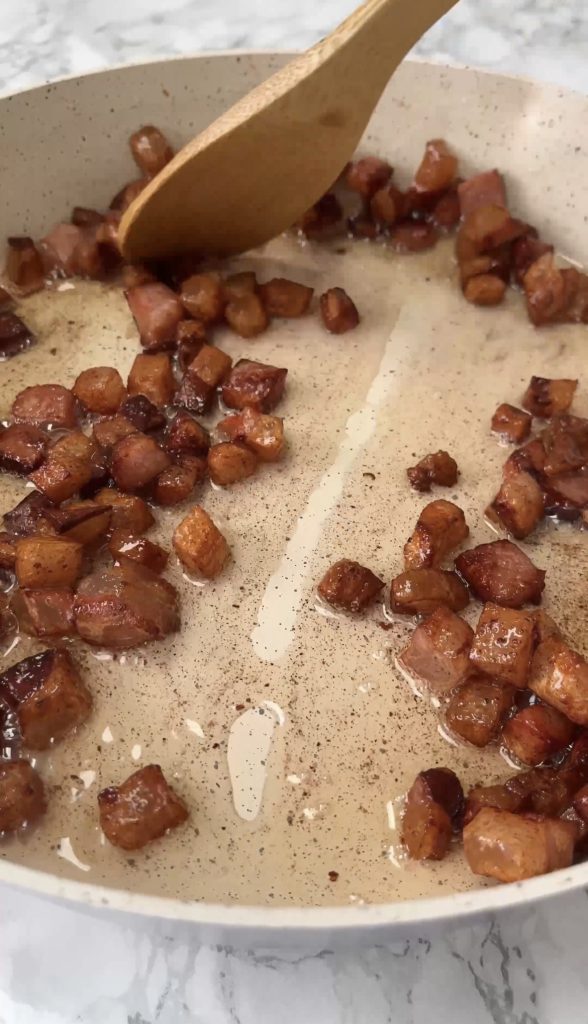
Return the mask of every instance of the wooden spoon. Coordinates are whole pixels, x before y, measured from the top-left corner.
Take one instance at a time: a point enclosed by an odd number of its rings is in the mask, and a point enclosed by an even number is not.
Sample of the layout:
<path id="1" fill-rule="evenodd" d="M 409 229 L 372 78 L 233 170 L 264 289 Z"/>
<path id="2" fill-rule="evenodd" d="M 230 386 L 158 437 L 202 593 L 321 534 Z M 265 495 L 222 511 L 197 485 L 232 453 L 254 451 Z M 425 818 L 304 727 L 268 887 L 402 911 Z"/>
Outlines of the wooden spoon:
<path id="1" fill-rule="evenodd" d="M 229 109 L 191 142 L 151 181 L 125 213 L 120 224 L 119 241 L 124 258 L 132 262 L 184 251 L 223 255 L 235 254 L 262 244 L 294 224 L 333 183 L 354 152 L 378 100 L 395 68 L 427 29 L 454 5 L 457 0 L 368 0 L 328 37 L 297 57 Z"/>

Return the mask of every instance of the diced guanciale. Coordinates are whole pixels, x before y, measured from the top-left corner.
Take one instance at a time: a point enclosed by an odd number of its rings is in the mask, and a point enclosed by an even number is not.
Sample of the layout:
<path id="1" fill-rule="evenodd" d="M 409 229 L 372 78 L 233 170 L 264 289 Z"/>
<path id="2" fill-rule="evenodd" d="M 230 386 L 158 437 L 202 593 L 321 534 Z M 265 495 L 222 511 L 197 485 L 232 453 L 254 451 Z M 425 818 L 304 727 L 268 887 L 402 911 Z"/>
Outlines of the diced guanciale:
<path id="1" fill-rule="evenodd" d="M 462 182 L 458 187 L 458 193 L 462 217 L 466 217 L 479 207 L 490 205 L 506 208 L 506 193 L 503 178 L 496 169 L 479 173 Z"/>
<path id="2" fill-rule="evenodd" d="M 469 655 L 473 634 L 471 627 L 462 619 L 446 607 L 439 607 L 423 622 L 416 627 L 407 645 L 399 656 L 399 662 L 414 678 L 425 683 L 428 689 L 437 696 L 445 694 L 464 682 L 471 671 Z"/>
<path id="3" fill-rule="evenodd" d="M 159 129 L 151 125 L 147 125 L 140 128 L 130 136 L 129 143 L 133 157 L 141 172 L 148 177 L 152 177 L 159 173 L 173 157 L 174 153 L 168 141 Z"/>
<path id="4" fill-rule="evenodd" d="M 250 407 L 246 407 L 243 411 L 227 417 L 220 421 L 217 426 L 218 432 L 230 440 L 243 443 L 255 453 L 260 461 L 269 463 L 279 461 L 283 456 L 285 445 L 283 419 L 275 416 L 264 414 Z"/>
<path id="5" fill-rule="evenodd" d="M 207 461 L 208 471 L 211 481 L 219 486 L 228 486 L 252 476 L 257 470 L 258 461 L 254 452 L 246 446 L 239 443 L 226 441 L 214 445 L 208 450 Z"/>
<path id="6" fill-rule="evenodd" d="M 42 384 L 28 387 L 19 393 L 14 400 L 11 410 L 13 421 L 17 423 L 24 423 L 38 427 L 50 426 L 67 429 L 73 429 L 77 422 L 77 415 L 75 399 L 72 392 L 68 389 L 58 384 Z"/>
<path id="7" fill-rule="evenodd" d="M 392 174 L 392 166 L 386 161 L 373 156 L 367 156 L 350 163 L 346 169 L 345 180 L 347 187 L 361 195 L 364 199 L 368 199 L 379 189 L 387 183 Z"/>
<path id="8" fill-rule="evenodd" d="M 101 829 L 111 844 L 127 851 L 139 849 L 185 822 L 189 815 L 187 808 L 166 780 L 160 767 L 153 764 L 136 771 L 119 786 L 111 786 L 99 792 L 98 799 Z"/>
<path id="9" fill-rule="evenodd" d="M 354 561 L 343 559 L 333 564 L 327 571 L 318 585 L 318 594 L 332 606 L 352 612 L 358 612 L 362 611 L 377 598 L 384 586 L 384 582 L 369 569 Z"/>
<path id="10" fill-rule="evenodd" d="M 138 394 L 127 397 L 120 406 L 120 414 L 126 418 L 138 431 L 147 433 L 158 430 L 165 426 L 166 422 L 165 414 L 144 394 Z"/>
<path id="11" fill-rule="evenodd" d="M 155 406 L 164 407 L 171 401 L 176 384 L 172 369 L 170 357 L 165 353 L 158 353 L 154 354 L 140 354 L 136 356 L 130 371 L 128 379 L 128 391 L 130 396 L 145 395 Z"/>
<path id="12" fill-rule="evenodd" d="M 175 344 L 177 328 L 184 315 L 184 310 L 179 297 L 167 286 L 160 282 L 149 282 L 129 288 L 125 294 L 138 330 L 142 347 L 148 352 L 155 352 L 159 350 L 173 348 Z"/>
<path id="13" fill-rule="evenodd" d="M 460 545 L 469 536 L 469 530 L 462 510 L 452 502 L 441 499 L 428 503 L 420 514 L 414 532 L 404 547 L 404 563 L 406 569 L 425 567 L 438 567 L 450 552 Z"/>
<path id="14" fill-rule="evenodd" d="M 518 473 L 509 473 L 504 480 L 497 494 L 486 511 L 487 517 L 501 525 L 513 536 L 518 539 L 523 539 L 532 533 L 544 516 L 545 504 L 543 491 L 536 479 L 529 473 L 522 471 Z"/>
<path id="15" fill-rule="evenodd" d="M 268 316 L 279 318 L 297 318 L 302 316 L 308 311 L 313 295 L 313 288 L 285 278 L 274 278 L 259 287 L 262 301 Z"/>
<path id="16" fill-rule="evenodd" d="M 219 575 L 228 560 L 230 552 L 227 542 L 210 517 L 200 506 L 195 506 L 185 517 L 176 528 L 173 535 L 173 546 L 186 571 L 196 573 L 208 579 L 212 579 Z"/>
<path id="17" fill-rule="evenodd" d="M 22 474 L 28 474 L 37 468 L 43 461 L 47 452 L 48 440 L 47 434 L 35 426 L 24 424 L 12 424 L 0 432 L 0 468 L 5 471 Z"/>
<path id="18" fill-rule="evenodd" d="M 562 714 L 554 708 L 542 703 L 535 703 L 520 710 L 507 721 L 502 731 L 502 740 L 509 753 L 526 765 L 536 766 L 548 760 L 562 750 L 572 741 L 575 726 Z"/>
<path id="19" fill-rule="evenodd" d="M 407 476 L 412 487 L 416 490 L 423 492 L 429 492 L 433 483 L 442 486 L 454 486 L 457 482 L 459 473 L 457 463 L 446 451 L 441 450 L 436 453 L 428 454 L 419 461 L 416 466 L 407 469 Z"/>
<path id="20" fill-rule="evenodd" d="M 559 819 L 536 816 L 524 816 L 485 806 L 464 829 L 464 853 L 468 864 L 473 872 L 503 882 L 514 882 L 571 866 L 576 834 L 573 824 Z"/>
<path id="21" fill-rule="evenodd" d="M 448 768 L 433 768 L 419 773 L 408 793 L 402 825 L 402 840 L 410 857 L 419 860 L 442 860 L 448 851 L 453 831 L 459 829 L 463 807 L 463 791 L 457 776 Z"/>
<path id="22" fill-rule="evenodd" d="M 461 553 L 455 560 L 456 569 L 466 581 L 476 596 L 485 602 L 492 602 L 507 607 L 518 608 L 527 603 L 540 604 L 545 584 L 545 571 L 538 569 L 521 549 L 508 540 L 499 540 L 487 544 L 483 544 Z"/>
<path id="23" fill-rule="evenodd" d="M 0 361 L 11 358 L 26 350 L 36 343 L 36 337 L 23 320 L 11 311 L 2 311 L 0 315 Z"/>
<path id="24" fill-rule="evenodd" d="M 268 315 L 260 297 L 256 292 L 232 298 L 226 305 L 224 311 L 225 320 L 235 333 L 244 338 L 253 338 L 264 332 L 269 327 L 269 320 Z"/>
<path id="25" fill-rule="evenodd" d="M 192 412 L 203 413 L 210 408 L 216 389 L 230 371 L 232 360 L 225 352 L 214 346 L 204 344 L 188 367 L 184 377 L 173 399 L 175 405 L 182 406 Z"/>
<path id="26" fill-rule="evenodd" d="M 551 379 L 532 376 L 528 387 L 523 397 L 522 404 L 531 414 L 538 417 L 547 418 L 567 412 L 571 406 L 578 383 L 577 379 Z"/>
<path id="27" fill-rule="evenodd" d="M 238 361 L 227 377 L 222 388 L 222 397 L 226 406 L 235 409 L 242 409 L 250 407 L 262 412 L 269 412 L 278 404 L 284 392 L 287 373 L 287 369 L 246 359 Z"/>
<path id="28" fill-rule="evenodd" d="M 40 776 L 28 761 L 21 759 L 0 761 L 0 834 L 14 832 L 33 824 L 45 814 L 47 803 L 44 787 Z"/>
<path id="29" fill-rule="evenodd" d="M 572 721 L 584 727 L 588 726 L 588 663 L 583 657 L 568 646 L 563 639 L 554 636 L 539 644 L 533 657 L 528 684 L 529 688 L 541 699 L 558 710 Z"/>
<path id="30" fill-rule="evenodd" d="M 0 677 L 0 692 L 17 711 L 24 746 L 34 750 L 43 750 L 63 738 L 87 719 L 92 708 L 92 700 L 70 655 L 65 650 L 49 650 L 25 659 L 3 673 Z"/>
<path id="31" fill-rule="evenodd" d="M 455 573 L 433 568 L 419 568 L 405 571 L 391 581 L 390 600 L 392 610 L 398 613 L 411 615 L 422 614 L 431 614 L 437 607 L 445 607 L 455 612 L 459 611 L 466 607 L 469 601 L 469 595 L 467 589 Z"/>
<path id="32" fill-rule="evenodd" d="M 197 484 L 205 478 L 207 469 L 206 457 L 185 452 L 177 454 L 174 462 L 157 477 L 153 489 L 153 499 L 159 506 L 173 506 L 186 500 L 191 494 Z"/>
<path id="33" fill-rule="evenodd" d="M 111 462 L 111 471 L 114 482 L 121 490 L 132 493 L 143 489 L 170 465 L 170 457 L 157 443 L 153 438 L 147 435 L 137 432 L 124 438 L 115 445 L 112 451 Z"/>
<path id="34" fill-rule="evenodd" d="M 527 439 L 530 433 L 532 418 L 530 414 L 507 403 L 501 403 L 497 408 L 492 418 L 491 425 L 492 432 L 497 434 L 503 439 L 513 443 L 519 444 Z"/>
<path id="35" fill-rule="evenodd" d="M 155 520 L 147 504 L 141 497 L 124 494 L 113 488 L 104 488 L 96 494 L 94 499 L 97 504 L 107 507 L 110 512 L 110 524 L 112 529 L 124 529 L 135 535 L 143 534 L 154 524 Z"/>
<path id="36" fill-rule="evenodd" d="M 44 269 L 41 256 L 31 237 L 22 236 L 20 237 L 8 237 L 7 242 L 5 273 L 6 277 L 22 295 L 28 295 L 43 288 L 44 284 Z"/>
<path id="37" fill-rule="evenodd" d="M 484 607 L 477 624 L 470 653 L 470 660 L 476 670 L 492 678 L 519 688 L 524 688 L 527 682 L 535 639 L 535 622 L 532 614 L 488 603 Z"/>
<path id="38" fill-rule="evenodd" d="M 135 536 L 121 529 L 113 531 L 108 543 L 108 549 L 115 560 L 125 558 L 144 566 L 154 572 L 161 573 L 166 567 L 169 557 L 169 553 L 159 545 L 141 536 Z"/>
<path id="39" fill-rule="evenodd" d="M 179 628 L 178 594 L 171 584 L 143 566 L 126 559 L 123 564 L 97 571 L 81 581 L 76 592 L 74 612 L 77 632 L 88 644 L 120 650 L 132 648 L 149 641 L 162 639 Z"/>
<path id="40" fill-rule="evenodd" d="M 169 423 L 164 440 L 164 447 L 172 455 L 189 453 L 196 455 L 206 455 L 210 446 L 210 438 L 207 430 L 186 411 L 180 410 Z"/>
<path id="41" fill-rule="evenodd" d="M 360 321 L 360 316 L 355 304 L 345 290 L 339 287 L 335 287 L 328 290 L 319 297 L 320 313 L 323 324 L 330 333 L 339 335 L 356 328 Z"/>
<path id="42" fill-rule="evenodd" d="M 46 639 L 75 635 L 73 591 L 69 588 L 25 590 L 19 588 L 13 594 L 10 604 L 11 609 L 17 619 L 21 631 L 31 636 Z"/>
<path id="43" fill-rule="evenodd" d="M 126 393 L 122 379 L 118 371 L 111 367 L 94 367 L 83 371 L 77 377 L 72 390 L 74 395 L 88 411 L 102 415 L 114 414 L 119 407 Z"/>
<path id="44" fill-rule="evenodd" d="M 222 280 L 217 273 L 198 273 L 192 275 L 182 282 L 180 297 L 184 309 L 193 317 L 206 325 L 216 323 L 222 319 L 225 306 L 225 297 Z"/>
<path id="45" fill-rule="evenodd" d="M 125 415 L 119 414 L 118 415 L 104 418 L 95 422 L 93 426 L 93 436 L 97 444 L 105 453 L 109 453 L 116 444 L 125 437 L 137 432 L 137 427 Z"/>
<path id="46" fill-rule="evenodd" d="M 224 279 L 223 284 L 224 297 L 227 302 L 233 299 L 256 293 L 258 292 L 258 283 L 255 271 L 242 271 L 231 275 Z"/>
<path id="47" fill-rule="evenodd" d="M 82 565 L 82 547 L 77 541 L 58 536 L 31 536 L 18 539 L 15 546 L 16 559 L 15 570 L 18 583 L 22 588 L 39 589 L 43 588 L 56 589 L 73 586 L 81 573 Z"/>
<path id="48" fill-rule="evenodd" d="M 503 722 L 513 703 L 513 691 L 510 687 L 477 674 L 455 690 L 451 696 L 445 712 L 445 719 L 451 733 L 478 747 L 484 747 L 497 737 Z"/>

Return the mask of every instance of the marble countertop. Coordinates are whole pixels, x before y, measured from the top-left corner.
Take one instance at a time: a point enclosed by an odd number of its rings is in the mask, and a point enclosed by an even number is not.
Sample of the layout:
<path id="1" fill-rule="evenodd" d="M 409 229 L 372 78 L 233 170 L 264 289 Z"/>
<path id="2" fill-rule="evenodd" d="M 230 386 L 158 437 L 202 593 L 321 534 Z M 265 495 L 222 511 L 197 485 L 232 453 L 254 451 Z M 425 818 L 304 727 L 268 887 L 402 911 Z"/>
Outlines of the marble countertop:
<path id="1" fill-rule="evenodd" d="M 380 948 L 343 953 L 237 951 L 201 945 L 165 923 L 91 915 L 0 886 L 0 1024 L 276 1024 L 428 1024 L 430 1018 L 460 1024 L 581 1024 L 586 1021 L 585 937 L 588 921 L 586 892 L 488 920 Z M 326 33 L 355 6 L 354 0 L 299 0 L 296 5 L 281 0 L 128 0 L 4 0 L 0 6 L 0 89 L 7 92 L 63 75 L 129 62 L 208 49 L 304 47 Z M 584 0 L 461 0 L 461 4 L 423 39 L 416 51 L 427 58 L 537 76 L 588 92 L 588 10 Z"/>

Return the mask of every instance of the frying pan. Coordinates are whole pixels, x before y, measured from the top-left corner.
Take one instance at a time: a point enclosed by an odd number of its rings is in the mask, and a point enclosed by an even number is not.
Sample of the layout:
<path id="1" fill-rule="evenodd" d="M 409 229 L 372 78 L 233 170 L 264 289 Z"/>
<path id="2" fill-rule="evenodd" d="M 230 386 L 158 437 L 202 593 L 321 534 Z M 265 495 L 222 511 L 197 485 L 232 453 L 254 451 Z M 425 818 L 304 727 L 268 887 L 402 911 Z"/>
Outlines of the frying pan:
<path id="1" fill-rule="evenodd" d="M 363 558 L 390 576 L 417 508 L 402 491 L 406 460 L 426 439 L 423 424 L 452 444 L 462 469 L 467 518 L 478 517 L 472 539 L 491 539 L 479 512 L 504 459 L 484 427 L 498 401 L 516 401 L 530 373 L 580 377 L 585 341 L 579 327 L 538 333 L 528 325 L 516 294 L 500 312 L 465 310 L 452 281 L 449 251 L 378 268 L 367 247 L 323 258 L 287 239 L 259 257 L 316 285 L 345 283 L 364 312 L 365 334 L 338 346 L 318 333 L 317 325 L 284 328 L 256 343 L 257 358 L 279 359 L 291 369 L 291 399 L 283 411 L 292 427 L 292 455 L 286 466 L 242 494 L 236 506 L 216 492 L 209 499 L 238 551 L 227 583 L 204 594 L 183 582 L 186 623 L 183 639 L 124 664 L 103 663 L 86 653 L 84 663 L 97 696 L 95 722 L 75 738 L 65 762 L 50 757 L 43 769 L 60 789 L 62 806 L 45 841 L 4 843 L 0 858 L 0 881 L 88 907 L 181 921 L 208 940 L 258 945 L 320 945 L 380 941 L 586 887 L 588 863 L 519 884 L 496 887 L 472 880 L 453 888 L 442 875 L 433 887 L 417 875 L 413 892 L 428 891 L 427 897 L 396 899 L 395 872 L 381 873 L 370 835 L 358 824 L 354 775 L 380 800 L 376 845 L 393 857 L 383 806 L 408 787 L 411 773 L 443 755 L 431 710 L 418 703 L 391 666 L 391 653 L 404 634 L 397 623 L 388 635 L 369 625 L 370 650 L 359 657 L 359 628 L 345 620 L 331 622 L 289 593 L 279 568 L 283 545 L 300 516 L 312 544 L 312 569 L 300 575 L 307 592 L 327 554 Z M 0 100 L 0 233 L 41 235 L 76 204 L 103 207 L 132 172 L 125 140 L 140 123 L 160 124 L 177 146 L 286 61 L 284 54 L 231 53 L 145 64 L 72 78 Z M 481 72 L 406 62 L 395 75 L 371 122 L 363 148 L 389 157 L 403 175 L 416 166 L 427 138 L 445 136 L 460 155 L 462 174 L 497 165 L 506 172 L 511 207 L 572 259 L 588 263 L 588 186 L 578 133 L 588 114 L 587 98 L 558 88 Z M 247 693 L 258 709 L 265 696 L 285 709 L 271 755 L 284 777 L 295 778 L 307 745 L 321 739 L 331 758 L 325 816 L 317 794 L 299 849 L 325 846 L 324 864 L 317 853 L 292 861 L 298 841 L 280 818 L 269 835 L 267 865 L 252 820 L 241 814 L 227 853 L 223 846 L 227 819 L 237 816 L 226 771 L 214 796 L 212 754 L 193 735 L 179 739 L 179 708 L 195 702 L 203 716 L 200 731 L 223 744 L 238 701 Z M 84 366 L 111 362 L 127 371 L 138 344 L 122 300 L 98 285 L 92 294 L 63 290 L 48 313 L 46 297 L 29 299 L 28 317 L 49 341 L 0 367 L 2 414 L 20 386 L 55 379 L 68 384 Z M 154 851 L 149 870 L 101 848 L 95 821 L 95 787 L 120 779 L 144 759 L 161 760 L 193 802 L 197 824 L 177 848 L 172 872 Z M 537 557 L 552 575 L 548 611 L 567 620 L 586 567 L 585 535 L 567 533 L 537 541 Z M 260 625 L 260 596 L 271 573 L 277 573 L 278 611 L 294 600 L 293 622 L 306 615 L 309 647 L 327 652 L 315 680 L 308 663 L 289 691 L 280 675 L 283 629 L 272 601 Z M 359 486 L 352 472 L 341 494 L 328 473 L 349 423 L 373 433 L 371 450 L 345 442 L 342 459 L 363 480 L 377 477 L 370 496 L 351 502 Z M 251 631 L 258 660 L 227 662 L 227 651 L 237 634 Z M 268 781 L 261 818 L 280 815 L 283 793 Z M 476 776 L 485 764 L 448 748 L 445 760 Z M 385 751 L 370 775 L 354 746 L 359 743 Z M 378 894 L 371 894 L 369 862 L 354 893 L 353 865 L 371 857 Z M 343 656 L 349 670 L 339 689 L 325 665 Z M 239 616 L 226 625 L 223 608 L 241 584 Z M 361 711 L 361 737 L 347 712 L 371 690 L 374 695 Z M 0 483 L 3 508 L 23 494 L 5 477 Z M 86 774 L 65 800 L 65 778 L 83 763 Z M 323 385 L 321 405 L 310 408 L 309 377 Z M 301 450 L 315 475 L 310 483 L 296 469 Z M 289 747 L 288 718 L 298 722 L 303 739 Z M 251 550 L 244 543 L 257 507 L 257 539 Z M 338 889 L 326 879 L 330 868 L 339 869 Z M 572 618 L 575 638 L 582 645 L 581 619 Z M 63 834 L 67 815 L 83 822 Z M 330 820 L 340 844 L 329 846 Z M 331 530 L 329 546 L 321 548 L 322 532 Z M 11 661 L 29 651 L 23 643 Z M 254 581 L 249 591 L 239 571 Z M 180 865 L 191 863 L 186 881 Z M 387 464 L 382 451 L 395 449 Z"/>

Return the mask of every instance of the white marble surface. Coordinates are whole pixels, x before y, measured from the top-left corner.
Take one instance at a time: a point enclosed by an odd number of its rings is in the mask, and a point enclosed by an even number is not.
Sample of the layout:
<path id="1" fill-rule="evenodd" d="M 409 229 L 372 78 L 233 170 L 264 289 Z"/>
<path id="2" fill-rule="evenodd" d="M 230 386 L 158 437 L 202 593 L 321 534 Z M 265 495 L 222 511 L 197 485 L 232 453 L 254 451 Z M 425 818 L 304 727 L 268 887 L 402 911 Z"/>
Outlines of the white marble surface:
<path id="1" fill-rule="evenodd" d="M 427 1024 L 431 1020 L 460 1024 L 584 1024 L 588 1018 L 585 937 L 588 924 L 588 901 L 583 893 L 473 926 L 462 926 L 383 948 L 336 954 L 242 952 L 203 946 L 168 925 L 90 916 L 67 907 L 54 907 L 35 897 L 0 887 L 0 1024 L 276 1024 Z M 312 43 L 355 5 L 353 0 L 173 0 L 0 0 L 0 89 L 8 91 L 66 74 L 132 61 L 205 49 L 297 47 Z M 588 91 L 588 11 L 585 0 L 464 0 L 416 49 L 431 58 L 538 76 Z"/>

